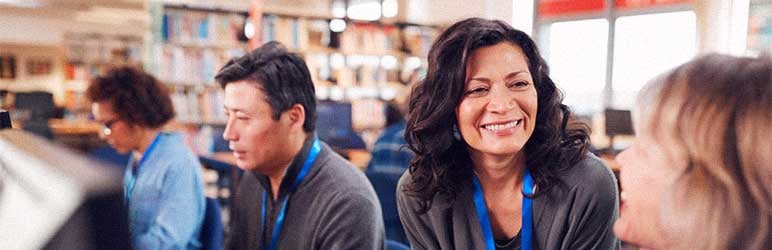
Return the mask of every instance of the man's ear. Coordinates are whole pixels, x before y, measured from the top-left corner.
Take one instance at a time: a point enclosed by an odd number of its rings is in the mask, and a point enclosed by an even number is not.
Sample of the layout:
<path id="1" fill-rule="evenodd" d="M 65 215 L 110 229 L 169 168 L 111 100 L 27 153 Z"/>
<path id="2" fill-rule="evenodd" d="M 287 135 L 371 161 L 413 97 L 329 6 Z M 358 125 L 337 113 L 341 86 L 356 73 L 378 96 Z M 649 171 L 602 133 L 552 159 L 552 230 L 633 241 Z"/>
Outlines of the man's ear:
<path id="1" fill-rule="evenodd" d="M 295 103 L 297 104 L 292 105 L 288 110 L 286 110 L 282 116 L 286 119 L 287 123 L 292 127 L 297 127 L 301 129 L 302 130 L 303 129 L 303 125 L 305 121 L 305 111 L 304 107 L 300 104 Z"/>

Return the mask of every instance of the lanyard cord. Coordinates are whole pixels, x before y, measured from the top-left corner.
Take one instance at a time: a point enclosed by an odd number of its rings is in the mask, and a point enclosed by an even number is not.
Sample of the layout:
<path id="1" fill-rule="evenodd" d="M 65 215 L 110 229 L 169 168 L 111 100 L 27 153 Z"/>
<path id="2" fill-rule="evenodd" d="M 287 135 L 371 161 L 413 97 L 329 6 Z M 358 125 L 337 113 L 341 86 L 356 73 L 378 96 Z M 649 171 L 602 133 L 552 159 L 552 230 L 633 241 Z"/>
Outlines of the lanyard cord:
<path id="1" fill-rule="evenodd" d="M 527 196 L 533 195 L 533 189 L 534 183 L 530 171 L 526 168 L 523 187 L 524 193 L 523 199 L 522 199 L 521 250 L 528 250 L 532 249 L 533 225 L 533 208 L 532 199 Z M 495 247 L 492 230 L 480 182 L 476 175 L 473 177 L 474 193 L 474 201 L 485 245 L 487 250 L 495 250 Z"/>
<path id="2" fill-rule="evenodd" d="M 290 193 L 294 192 L 296 188 L 300 185 L 310 169 L 321 150 L 321 145 L 318 138 L 315 138 L 308 157 L 306 159 L 300 171 L 296 177 L 285 198 L 282 202 L 281 209 L 271 234 L 271 238 L 268 249 L 273 250 L 276 248 L 284 220 Z M 264 233 L 266 229 L 266 217 L 267 195 L 267 191 L 264 190 L 262 198 L 262 207 L 261 211 L 262 215 L 261 220 Z"/>

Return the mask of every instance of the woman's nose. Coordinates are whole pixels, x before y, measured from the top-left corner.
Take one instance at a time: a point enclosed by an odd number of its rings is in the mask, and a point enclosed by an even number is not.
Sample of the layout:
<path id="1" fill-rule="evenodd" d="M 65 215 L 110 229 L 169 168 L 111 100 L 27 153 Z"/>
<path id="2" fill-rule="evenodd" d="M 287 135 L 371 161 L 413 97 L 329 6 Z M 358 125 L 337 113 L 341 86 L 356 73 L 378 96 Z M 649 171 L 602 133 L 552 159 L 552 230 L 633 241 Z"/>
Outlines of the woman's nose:
<path id="1" fill-rule="evenodd" d="M 516 103 L 513 97 L 509 95 L 504 91 L 493 91 L 491 94 L 491 99 L 489 105 L 489 109 L 492 111 L 505 112 L 513 109 L 516 107 Z"/>

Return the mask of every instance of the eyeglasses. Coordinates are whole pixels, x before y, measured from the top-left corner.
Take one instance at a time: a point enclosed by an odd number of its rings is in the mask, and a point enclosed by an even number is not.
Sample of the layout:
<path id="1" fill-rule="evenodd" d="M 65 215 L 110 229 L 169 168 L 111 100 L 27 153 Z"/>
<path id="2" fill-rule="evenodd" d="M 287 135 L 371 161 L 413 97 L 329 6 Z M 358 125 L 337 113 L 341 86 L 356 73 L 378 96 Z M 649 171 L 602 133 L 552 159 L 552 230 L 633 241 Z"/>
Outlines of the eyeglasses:
<path id="1" fill-rule="evenodd" d="M 108 136 L 112 134 L 112 132 L 111 127 L 120 119 L 114 119 L 107 121 L 102 124 L 102 132 L 103 134 Z"/>

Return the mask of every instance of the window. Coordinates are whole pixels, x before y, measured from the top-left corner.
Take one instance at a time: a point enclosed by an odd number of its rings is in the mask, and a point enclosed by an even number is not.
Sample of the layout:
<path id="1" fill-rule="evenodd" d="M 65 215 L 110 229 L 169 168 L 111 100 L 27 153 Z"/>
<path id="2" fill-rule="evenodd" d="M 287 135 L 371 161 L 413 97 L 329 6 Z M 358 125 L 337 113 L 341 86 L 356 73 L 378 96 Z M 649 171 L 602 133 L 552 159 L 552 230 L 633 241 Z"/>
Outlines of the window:
<path id="1" fill-rule="evenodd" d="M 535 26 L 540 47 L 551 68 L 551 76 L 558 86 L 564 93 L 564 103 L 572 108 L 575 113 L 581 115 L 590 115 L 601 112 L 604 108 L 631 109 L 640 88 L 649 80 L 661 73 L 691 59 L 697 53 L 697 23 L 691 0 L 633 1 L 618 0 L 612 1 L 584 0 L 552 0 L 539 2 L 538 15 Z"/>
<path id="2" fill-rule="evenodd" d="M 598 65 L 607 65 L 607 50 L 608 22 L 604 19 L 591 19 L 587 20 L 560 22 L 552 24 L 549 30 L 549 53 L 548 60 L 551 71 L 550 75 L 558 86 L 564 93 L 564 104 L 568 105 L 576 114 L 590 114 L 602 110 L 603 91 L 605 84 L 606 68 Z"/>
<path id="3" fill-rule="evenodd" d="M 694 13 L 691 11 L 677 12 L 621 17 L 617 20 L 614 41 L 614 54 L 612 82 L 612 96 L 614 108 L 629 109 L 633 106 L 638 92 L 649 80 L 666 71 L 691 59 L 696 53 L 696 22 Z"/>

